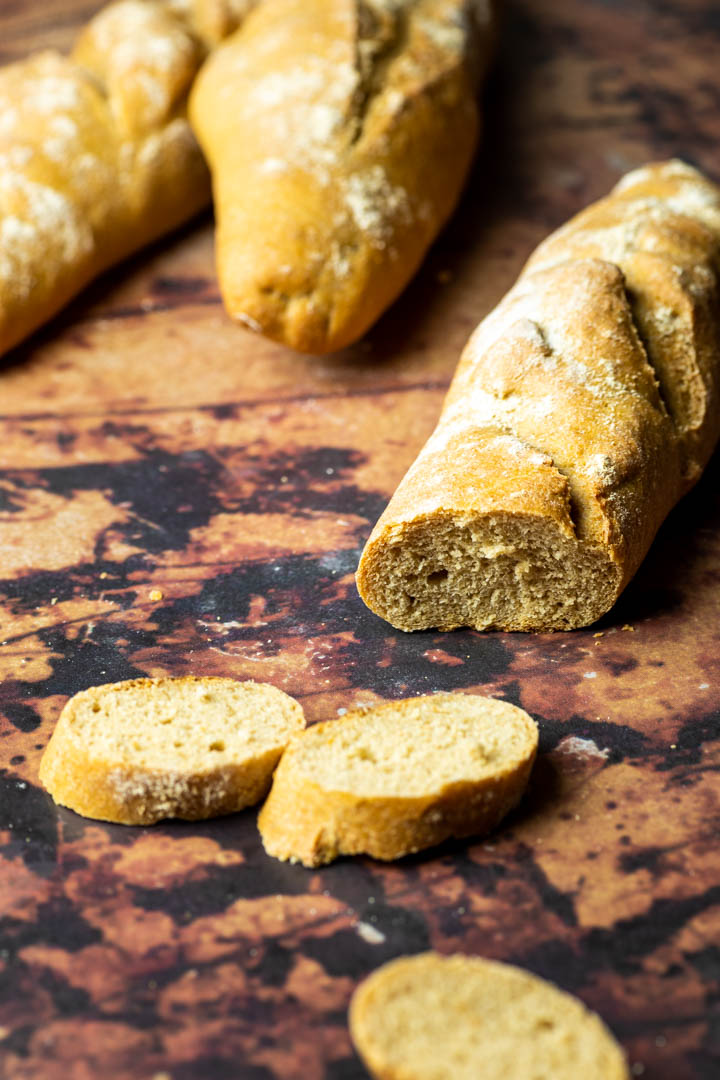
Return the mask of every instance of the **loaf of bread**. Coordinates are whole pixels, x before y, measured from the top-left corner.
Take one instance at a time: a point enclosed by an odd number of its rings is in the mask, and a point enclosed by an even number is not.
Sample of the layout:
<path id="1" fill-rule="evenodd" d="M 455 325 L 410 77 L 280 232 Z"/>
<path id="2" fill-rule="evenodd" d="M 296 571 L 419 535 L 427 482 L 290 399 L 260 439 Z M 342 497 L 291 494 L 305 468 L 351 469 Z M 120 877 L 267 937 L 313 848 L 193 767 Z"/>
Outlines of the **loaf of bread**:
<path id="1" fill-rule="evenodd" d="M 273 686 L 224 678 L 142 678 L 92 688 L 76 694 L 66 705 L 41 760 L 39 777 L 56 802 L 87 817 L 133 825 L 147 825 L 169 817 L 196 820 L 231 813 L 258 802 L 267 793 L 275 766 L 289 739 L 305 727 L 301 705 Z"/>
<path id="2" fill-rule="evenodd" d="M 229 315 L 251 328 L 301 351 L 324 354 L 358 339 L 407 284 L 459 197 L 476 144 L 479 123 L 477 93 L 490 48 L 491 0 L 265 0 L 205 65 L 191 94 L 190 117 L 212 171 L 217 225 L 217 263 L 221 289 Z"/>
<path id="3" fill-rule="evenodd" d="M 642 168 L 626 176 L 606 198 L 588 208 L 540 245 L 509 294 L 477 329 L 465 349 L 436 430 L 405 477 L 367 542 L 356 577 L 360 594 L 370 608 L 401 630 L 470 625 L 476 629 L 535 630 L 571 629 L 592 623 L 609 610 L 638 568 L 666 514 L 703 471 L 720 431 L 720 293 L 720 189 L 690 166 L 674 161 Z"/>
<path id="4" fill-rule="evenodd" d="M 431 952 L 390 961 L 370 975 L 355 992 L 350 1006 L 350 1030 L 355 1047 L 376 1080 L 598 1080 L 629 1080 L 630 1074 L 624 1054 L 605 1024 L 578 1000 L 548 982 L 514 966 L 464 955 L 444 956 Z"/>
<path id="5" fill-rule="evenodd" d="M 249 0 L 198 0 L 187 6 L 167 0 L 120 0 L 101 11 L 82 32 L 71 59 L 49 50 L 0 69 L 0 355 L 50 318 L 96 275 L 192 216 L 209 202 L 210 190 L 208 172 L 186 118 L 187 92 L 201 62 L 217 37 L 234 29 Z"/>
<path id="6" fill-rule="evenodd" d="M 328 863 L 339 855 L 366 853 L 378 859 L 391 860 L 435 845 L 451 837 L 477 836 L 491 831 L 522 796 L 537 751 L 538 731 L 534 721 L 522 710 L 503 701 L 456 693 L 444 693 L 383 704 L 375 708 L 352 710 L 340 719 L 315 725 L 293 740 L 281 759 L 270 794 L 257 820 L 267 854 L 311 867 Z"/>

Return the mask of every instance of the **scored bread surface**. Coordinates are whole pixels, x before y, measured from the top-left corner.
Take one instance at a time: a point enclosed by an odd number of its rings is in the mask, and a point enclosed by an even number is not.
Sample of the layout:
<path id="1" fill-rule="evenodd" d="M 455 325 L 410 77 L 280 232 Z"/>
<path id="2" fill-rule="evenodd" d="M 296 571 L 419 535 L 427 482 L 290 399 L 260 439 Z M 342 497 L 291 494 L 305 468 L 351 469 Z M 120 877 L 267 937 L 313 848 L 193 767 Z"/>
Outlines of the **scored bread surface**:
<path id="1" fill-rule="evenodd" d="M 266 794 L 275 766 L 288 740 L 305 727 L 303 711 L 297 702 L 273 686 L 224 678 L 140 678 L 91 688 L 72 697 L 65 706 L 40 763 L 40 779 L 56 802 L 88 817 L 128 824 L 149 824 L 168 817 L 195 820 L 233 812 L 257 802 Z"/>
<path id="2" fill-rule="evenodd" d="M 609 610 L 639 566 L 666 514 L 702 473 L 720 432 L 720 189 L 688 165 L 673 161 L 645 167 L 627 175 L 608 197 L 589 207 L 539 246 L 512 290 L 476 330 L 463 353 L 437 428 L 400 485 L 366 545 L 357 573 L 358 592 L 372 610 L 402 630 L 468 625 L 477 629 L 534 630 L 569 629 L 592 623 Z"/>
<path id="3" fill-rule="evenodd" d="M 180 5 L 172 0 L 121 0 L 101 10 L 84 28 L 70 58 L 48 49 L 0 69 L 0 355 L 51 317 L 96 275 L 192 216 L 210 201 L 209 175 L 186 117 L 187 94 L 201 62 L 218 40 L 235 29 L 250 4 L 245 0 L 198 0 Z"/>
<path id="4" fill-rule="evenodd" d="M 605 1024 L 579 1001 L 546 981 L 516 967 L 484 959 L 457 955 L 444 957 L 432 952 L 394 960 L 375 971 L 356 990 L 350 1005 L 350 1031 L 356 1047 L 373 1076 L 381 1080 L 561 1080 L 629 1080 L 630 1075 L 624 1054 Z"/>
<path id="5" fill-rule="evenodd" d="M 212 171 L 217 225 L 217 266 L 225 306 L 232 317 L 251 328 L 303 352 L 321 353 L 336 350 L 359 338 L 407 283 L 457 201 L 473 155 L 479 128 L 477 92 L 490 50 L 492 14 L 489 0 L 275 0 L 258 5 L 241 27 L 202 69 L 191 95 L 189 115 Z"/>
<path id="6" fill-rule="evenodd" d="M 365 853 L 379 859 L 391 860 L 437 844 L 449 838 L 483 834 L 493 829 L 518 801 L 526 785 L 537 750 L 538 727 L 524 711 L 503 701 L 456 693 L 421 697 L 348 712 L 344 717 L 310 727 L 290 743 L 278 767 L 269 797 L 260 812 L 258 823 L 266 851 L 272 856 L 310 866 L 322 865 L 343 854 Z"/>

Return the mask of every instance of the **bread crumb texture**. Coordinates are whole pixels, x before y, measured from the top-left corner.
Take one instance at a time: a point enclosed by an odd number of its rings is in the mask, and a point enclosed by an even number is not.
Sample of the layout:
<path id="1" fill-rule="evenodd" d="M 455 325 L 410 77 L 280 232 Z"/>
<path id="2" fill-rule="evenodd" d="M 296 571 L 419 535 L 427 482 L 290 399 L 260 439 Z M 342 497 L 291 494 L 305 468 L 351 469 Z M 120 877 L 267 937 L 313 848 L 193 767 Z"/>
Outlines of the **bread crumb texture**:
<path id="1" fill-rule="evenodd" d="M 313 726 L 291 742 L 277 771 L 271 792 L 258 820 L 266 851 L 276 857 L 316 867 L 344 854 L 366 853 L 380 859 L 395 859 L 451 838 L 488 833 L 520 799 L 537 751 L 538 733 L 534 721 L 522 710 L 503 701 L 456 693 L 425 696 L 352 711 L 338 719 Z"/>
<path id="2" fill-rule="evenodd" d="M 604 1023 L 577 999 L 528 972 L 503 963 L 458 955 L 446 957 L 431 952 L 395 960 L 376 970 L 357 990 L 350 1005 L 350 1030 L 355 1046 L 373 1076 L 381 1080 L 562 1080 L 630 1080 L 625 1056 Z"/>
<path id="3" fill-rule="evenodd" d="M 639 566 L 665 516 L 703 471 L 720 433 L 720 355 L 718 350 L 720 283 L 720 189 L 692 167 L 673 161 L 645 167 L 626 176 L 609 196 L 586 209 L 539 245 L 513 289 L 476 329 L 463 353 L 437 428 L 400 485 L 368 541 L 356 577 L 361 596 L 372 610 L 402 630 L 468 625 L 477 629 L 532 630 L 570 629 L 591 624 L 610 609 Z"/>
<path id="4" fill-rule="evenodd" d="M 275 766 L 290 737 L 305 728 L 304 715 L 299 703 L 271 685 L 221 678 L 162 678 L 134 680 L 91 688 L 74 696 L 65 706 L 40 764 L 40 779 L 56 802 L 85 816 L 127 824 L 149 824 L 170 816 L 192 820 L 230 813 L 261 800 L 268 789 Z"/>

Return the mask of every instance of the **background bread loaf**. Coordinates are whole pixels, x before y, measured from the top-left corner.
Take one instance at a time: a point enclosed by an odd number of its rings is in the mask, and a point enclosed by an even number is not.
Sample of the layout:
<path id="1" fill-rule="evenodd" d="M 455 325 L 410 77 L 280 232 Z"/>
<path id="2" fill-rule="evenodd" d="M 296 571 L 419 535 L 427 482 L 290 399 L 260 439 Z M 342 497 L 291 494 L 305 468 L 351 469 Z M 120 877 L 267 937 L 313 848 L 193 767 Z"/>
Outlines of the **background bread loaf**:
<path id="1" fill-rule="evenodd" d="M 99 12 L 82 33 L 70 59 L 48 50 L 0 70 L 0 355 L 52 316 L 97 274 L 192 216 L 210 200 L 209 176 L 186 118 L 187 92 L 209 46 L 221 35 L 234 29 L 246 6 L 241 0 L 196 0 L 190 7 L 163 0 L 120 0 Z"/>
<path id="2" fill-rule="evenodd" d="M 402 630 L 463 625 L 513 630 L 568 629 L 591 623 L 607 611 L 636 571 L 666 514 L 702 472 L 720 431 L 720 375 L 718 281 L 720 258 L 720 190 L 689 165 L 673 161 L 646 167 L 626 176 L 608 197 L 587 209 L 539 246 L 511 292 L 481 324 L 464 350 L 437 428 L 398 489 L 367 543 L 357 574 L 359 592 L 370 608 Z"/>
<path id="3" fill-rule="evenodd" d="M 486 0 L 265 0 L 204 67 L 191 96 L 190 117 L 212 170 L 216 212 L 218 274 L 227 310 L 234 319 L 296 349 L 317 354 L 338 349 L 358 338 L 404 288 L 457 201 L 475 148 L 479 123 L 476 95 L 489 53 L 491 13 Z"/>

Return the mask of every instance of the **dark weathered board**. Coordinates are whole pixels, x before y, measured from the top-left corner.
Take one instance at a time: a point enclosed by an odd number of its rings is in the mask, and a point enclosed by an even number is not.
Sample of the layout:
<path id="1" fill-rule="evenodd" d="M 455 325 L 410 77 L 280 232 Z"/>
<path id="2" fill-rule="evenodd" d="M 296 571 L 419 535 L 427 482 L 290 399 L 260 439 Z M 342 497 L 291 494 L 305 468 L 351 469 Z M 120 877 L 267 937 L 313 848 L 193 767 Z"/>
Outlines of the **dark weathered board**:
<path id="1" fill-rule="evenodd" d="M 365 1074 L 348 1041 L 345 1009 L 357 980 L 389 957 L 434 946 L 514 961 L 574 991 L 606 1018 L 645 1080 L 697 1080 L 720 1076 L 720 783 L 720 460 L 663 528 L 643 568 L 613 613 L 592 630 L 557 635 L 396 633 L 362 607 L 352 577 L 362 543 L 396 483 L 429 432 L 465 337 L 512 281 L 529 251 L 551 226 L 608 189 L 621 172 L 648 159 L 680 154 L 720 178 L 720 20 L 714 0 L 585 0 L 508 0 L 497 68 L 486 97 L 489 129 L 463 206 L 406 294 L 362 344 L 333 359 L 302 359 L 232 326 L 222 312 L 213 275 L 211 222 L 202 220 L 100 282 L 0 370 L 0 534 L 2 769 L 0 776 L 0 1075 L 16 1080 L 245 1080 L 357 1080 Z M 167 824 L 145 830 L 102 825 L 55 808 L 36 781 L 39 757 L 66 696 L 88 685 L 140 674 L 191 673 L 265 679 L 300 697 L 312 722 L 355 704 L 440 689 L 487 691 L 521 704 L 540 720 L 543 750 L 526 803 L 489 842 L 453 845 L 394 865 L 348 859 L 316 874 L 265 858 L 251 812 L 201 825 Z M 48 43 L 65 45 L 90 5 L 80 0 L 0 0 L 0 52 L 4 60 Z"/>

